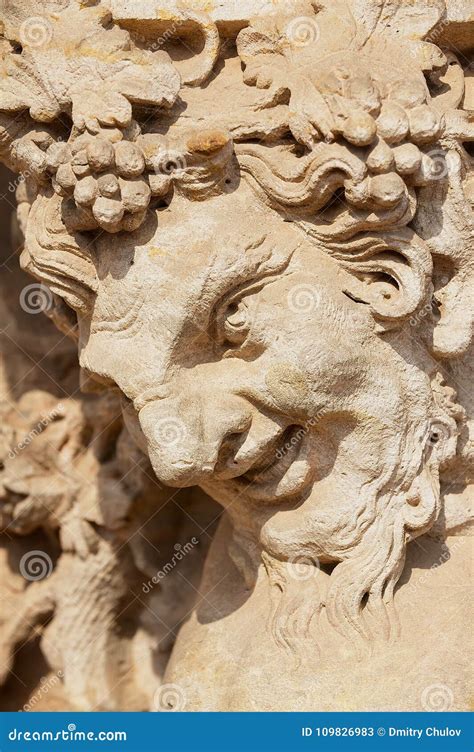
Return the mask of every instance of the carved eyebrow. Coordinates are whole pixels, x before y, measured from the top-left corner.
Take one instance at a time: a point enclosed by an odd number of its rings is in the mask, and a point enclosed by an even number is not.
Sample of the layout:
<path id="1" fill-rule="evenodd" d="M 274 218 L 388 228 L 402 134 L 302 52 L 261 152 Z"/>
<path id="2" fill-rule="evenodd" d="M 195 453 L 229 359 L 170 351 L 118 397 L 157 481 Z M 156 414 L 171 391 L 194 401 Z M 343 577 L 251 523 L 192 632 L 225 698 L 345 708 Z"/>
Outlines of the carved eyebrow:
<path id="1" fill-rule="evenodd" d="M 285 274 L 287 268 L 296 248 L 276 266 L 264 266 L 248 278 L 236 284 L 231 285 L 215 302 L 210 312 L 208 325 L 215 332 L 218 316 L 222 308 L 249 295 L 260 292 L 265 286 L 275 281 L 280 277 Z"/>
<path id="2" fill-rule="evenodd" d="M 217 313 L 226 300 L 243 295 L 257 286 L 263 287 L 265 278 L 274 278 L 283 272 L 288 265 L 294 253 L 303 241 L 298 238 L 293 244 L 277 242 L 274 233 L 260 233 L 250 238 L 235 237 L 235 231 L 233 236 L 222 239 L 216 238 L 214 251 L 199 286 L 194 291 L 194 301 L 190 303 L 186 318 L 191 326 L 182 328 L 179 338 L 181 343 L 188 338 L 195 341 L 197 329 L 214 339 L 213 328 Z"/>
<path id="3" fill-rule="evenodd" d="M 234 287 L 221 297 L 214 307 L 214 314 L 221 308 L 245 297 L 259 292 L 264 287 L 279 278 L 285 270 L 281 269 L 276 272 L 273 270 L 264 272 L 248 281 Z"/>
<path id="4" fill-rule="evenodd" d="M 294 243 L 293 248 L 286 245 L 282 248 L 282 244 L 274 241 L 273 233 L 264 233 L 240 243 L 240 248 L 233 243 L 233 264 L 225 265 L 226 255 L 218 250 L 209 268 L 202 289 L 203 296 L 214 309 L 223 299 L 233 294 L 238 294 L 239 290 L 259 282 L 267 277 L 281 273 L 288 265 L 294 253 L 301 244 L 300 240 Z M 216 279 L 216 271 L 221 271 L 220 279 Z"/>

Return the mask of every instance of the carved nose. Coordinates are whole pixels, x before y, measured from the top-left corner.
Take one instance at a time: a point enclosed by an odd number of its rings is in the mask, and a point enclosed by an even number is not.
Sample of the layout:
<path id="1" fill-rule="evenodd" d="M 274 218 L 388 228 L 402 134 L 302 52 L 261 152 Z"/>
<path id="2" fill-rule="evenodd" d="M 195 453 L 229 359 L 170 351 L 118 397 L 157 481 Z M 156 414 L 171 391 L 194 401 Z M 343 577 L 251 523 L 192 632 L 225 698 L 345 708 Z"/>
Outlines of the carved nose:
<path id="1" fill-rule="evenodd" d="M 157 477 L 166 485 L 178 487 L 197 485 L 206 477 L 212 476 L 219 460 L 227 460 L 237 452 L 243 434 L 247 432 L 251 423 L 251 406 L 243 399 L 232 395 L 223 397 L 214 394 L 202 392 L 198 395 L 189 394 L 179 398 L 164 400 L 147 404 L 140 412 L 140 424 L 147 441 L 150 459 Z"/>

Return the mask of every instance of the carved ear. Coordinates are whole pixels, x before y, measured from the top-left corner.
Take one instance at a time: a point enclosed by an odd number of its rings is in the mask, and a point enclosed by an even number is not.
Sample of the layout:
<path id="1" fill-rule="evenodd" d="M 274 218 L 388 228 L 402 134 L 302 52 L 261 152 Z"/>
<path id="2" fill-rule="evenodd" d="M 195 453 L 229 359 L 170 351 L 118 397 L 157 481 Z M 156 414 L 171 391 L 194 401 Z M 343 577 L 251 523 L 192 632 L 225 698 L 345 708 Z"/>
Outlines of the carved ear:
<path id="1" fill-rule="evenodd" d="M 440 494 L 439 481 L 436 474 L 434 477 L 429 466 L 423 463 L 417 476 L 413 482 L 407 494 L 406 502 L 404 512 L 404 518 L 405 528 L 409 538 L 417 537 L 430 528 L 435 521 L 439 513 L 440 505 Z"/>
<path id="2" fill-rule="evenodd" d="M 356 300 L 369 305 L 375 318 L 386 326 L 402 321 L 413 314 L 416 310 L 430 299 L 432 291 L 431 275 L 432 271 L 432 259 L 427 245 L 408 228 L 396 231 L 364 236 L 341 244 L 331 244 L 331 252 L 351 274 L 353 280 L 347 285 L 346 292 Z"/>
<path id="3" fill-rule="evenodd" d="M 20 257 L 21 266 L 31 274 L 47 284 L 53 293 L 63 299 L 69 307 L 78 312 L 88 312 L 92 305 L 98 282 L 91 252 L 91 243 L 78 233 L 70 234 L 62 222 L 60 208 L 61 198 L 51 192 L 51 195 L 38 195 L 31 208 L 27 224 L 24 249 Z"/>
<path id="4" fill-rule="evenodd" d="M 410 537 L 415 537 L 428 530 L 437 519 L 440 509 L 440 493 L 439 470 L 444 463 L 455 455 L 457 442 L 458 430 L 455 420 L 447 415 L 441 414 L 432 419 L 423 438 L 424 446 L 419 470 L 406 494 L 406 500 L 404 512 L 405 529 Z"/>

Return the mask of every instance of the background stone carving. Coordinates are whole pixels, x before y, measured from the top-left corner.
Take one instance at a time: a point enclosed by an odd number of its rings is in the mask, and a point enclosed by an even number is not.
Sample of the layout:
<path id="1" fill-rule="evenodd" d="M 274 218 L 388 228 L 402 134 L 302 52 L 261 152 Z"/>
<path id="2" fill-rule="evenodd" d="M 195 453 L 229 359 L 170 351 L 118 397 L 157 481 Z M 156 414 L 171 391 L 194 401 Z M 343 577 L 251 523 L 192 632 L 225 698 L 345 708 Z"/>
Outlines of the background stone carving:
<path id="1" fill-rule="evenodd" d="M 1 440 L 0 511 L 1 593 L 0 702 L 2 710 L 149 709 L 181 620 L 192 606 L 202 562 L 219 515 L 218 507 L 204 496 L 191 492 L 172 493 L 156 483 L 144 457 L 131 448 L 122 424 L 116 398 L 80 395 L 76 348 L 44 315 L 53 300 L 48 290 L 33 282 L 18 268 L 18 233 L 14 221 L 14 176 L 2 170 L 2 225 Z M 131 676 L 134 661 L 141 668 Z"/>

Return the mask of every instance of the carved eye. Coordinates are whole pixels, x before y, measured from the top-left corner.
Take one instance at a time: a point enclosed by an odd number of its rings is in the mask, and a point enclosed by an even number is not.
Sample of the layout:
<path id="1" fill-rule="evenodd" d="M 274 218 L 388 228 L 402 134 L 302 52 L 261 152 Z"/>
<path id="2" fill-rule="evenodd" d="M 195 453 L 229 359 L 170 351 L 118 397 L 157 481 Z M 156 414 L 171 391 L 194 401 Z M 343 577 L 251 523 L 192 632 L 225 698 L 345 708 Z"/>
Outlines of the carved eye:
<path id="1" fill-rule="evenodd" d="M 245 300 L 230 303 L 224 311 L 221 329 L 224 339 L 233 345 L 242 345 L 249 333 L 251 324 L 249 308 Z"/>

